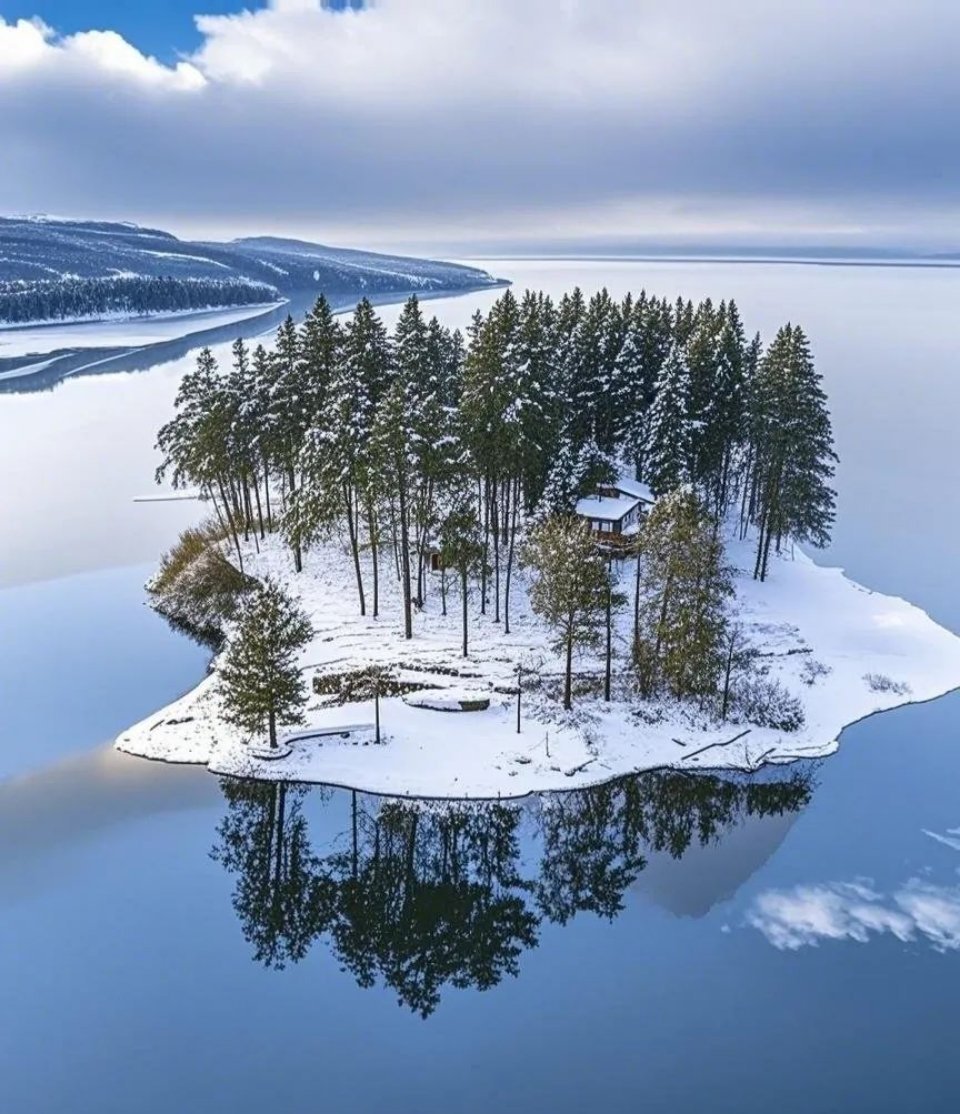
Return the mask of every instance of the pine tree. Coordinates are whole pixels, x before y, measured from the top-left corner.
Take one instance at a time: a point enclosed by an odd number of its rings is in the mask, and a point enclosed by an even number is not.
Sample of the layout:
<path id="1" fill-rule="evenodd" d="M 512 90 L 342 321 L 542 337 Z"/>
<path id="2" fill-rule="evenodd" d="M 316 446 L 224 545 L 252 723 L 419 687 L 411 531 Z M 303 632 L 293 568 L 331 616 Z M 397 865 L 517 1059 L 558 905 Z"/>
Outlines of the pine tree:
<path id="1" fill-rule="evenodd" d="M 554 633 L 556 650 L 564 651 L 565 659 L 563 705 L 568 710 L 572 705 L 572 661 L 574 648 L 598 645 L 602 639 L 608 602 L 611 593 L 610 574 L 605 559 L 599 554 L 594 540 L 586 524 L 575 518 L 559 516 L 543 520 L 535 526 L 523 548 L 522 559 L 537 574 L 529 593 L 532 609 Z"/>
<path id="2" fill-rule="evenodd" d="M 307 691 L 302 674 L 297 664 L 297 654 L 311 639 L 313 632 L 308 618 L 276 582 L 269 579 L 240 603 L 237 624 L 229 639 L 218 674 L 224 719 L 246 732 L 262 734 L 266 728 L 271 749 L 277 749 L 277 725 L 302 723 Z"/>
<path id="3" fill-rule="evenodd" d="M 517 367 L 517 405 L 519 410 L 521 469 L 520 482 L 525 508 L 529 512 L 541 500 L 551 464 L 560 445 L 562 431 L 566 415 L 559 399 L 556 384 L 558 376 L 556 345 L 556 311 L 551 300 L 543 294 L 527 291 L 521 301 Z"/>
<path id="4" fill-rule="evenodd" d="M 752 403 L 756 496 L 753 519 L 759 530 L 754 576 L 762 581 L 766 577 L 771 546 L 775 541 L 778 551 L 784 539 L 791 538 L 821 547 L 828 544 L 834 515 L 835 494 L 829 485 L 837 458 L 833 448 L 831 424 L 820 376 L 815 369 L 806 337 L 800 328 L 788 325 L 779 331 L 754 376 Z"/>
<path id="5" fill-rule="evenodd" d="M 300 331 L 299 347 L 305 395 L 303 402 L 308 424 L 315 426 L 323 421 L 323 411 L 329 400 L 330 390 L 340 351 L 342 333 L 325 296 L 321 295 L 305 318 Z"/>
<path id="6" fill-rule="evenodd" d="M 486 565 L 492 564 L 494 597 L 494 619 L 499 622 L 501 617 L 501 550 L 507 518 L 506 503 L 513 488 L 512 480 L 520 467 L 522 448 L 519 438 L 522 428 L 517 403 L 520 361 L 520 310 L 515 297 L 509 289 L 494 305 L 486 319 L 475 320 L 464 368 L 464 388 L 460 411 L 462 435 L 481 485 L 480 492 L 486 552 L 481 572 L 481 612 L 486 613 L 487 597 Z M 492 549 L 492 562 L 487 559 Z"/>
<path id="7" fill-rule="evenodd" d="M 709 514 L 690 488 L 681 488 L 661 497 L 645 520 L 638 538 L 638 625 L 634 649 L 634 659 L 641 691 L 649 695 L 664 686 L 673 696 L 707 698 L 716 692 L 723 663 L 723 648 L 727 627 L 727 601 L 732 593 L 732 575 L 723 560 L 723 548 Z"/>
<path id="8" fill-rule="evenodd" d="M 269 358 L 271 373 L 270 396 L 270 455 L 280 471 L 286 485 L 287 507 L 296 501 L 298 463 L 311 417 L 310 410 L 311 391 L 305 363 L 302 357 L 300 338 L 292 317 L 288 316 L 278 329 L 275 347 Z M 293 520 L 288 520 L 285 531 L 293 552 L 296 572 L 302 571 L 302 539 L 293 526 Z"/>
<path id="9" fill-rule="evenodd" d="M 195 485 L 211 500 L 222 524 L 233 540 L 239 566 L 243 571 L 243 560 L 239 537 L 243 524 L 242 507 L 234 477 L 234 410 L 230 393 L 221 375 L 215 358 L 209 348 L 204 348 L 198 356 L 195 370 L 186 374 L 180 384 L 175 401 L 176 416 L 162 427 L 157 436 L 157 447 L 163 457 L 156 474 L 159 483 L 169 474 L 174 488 Z"/>
<path id="10" fill-rule="evenodd" d="M 464 658 L 468 656 L 468 615 L 469 577 L 477 571 L 483 558 L 484 549 L 480 526 L 475 508 L 469 499 L 460 499 L 442 521 L 440 528 L 440 554 L 443 567 L 455 570 L 459 575 L 462 610 L 462 650 Z"/>
<path id="11" fill-rule="evenodd" d="M 404 307 L 394 335 L 393 354 L 393 378 L 376 412 L 371 439 L 371 468 L 380 476 L 385 491 L 396 508 L 397 529 L 395 540 L 399 562 L 403 604 L 405 639 L 413 638 L 412 615 L 411 552 L 415 512 L 414 504 L 419 461 L 415 451 L 415 417 L 420 396 L 428 376 L 427 329 L 416 298 L 411 298 Z"/>
<path id="12" fill-rule="evenodd" d="M 317 504 L 321 517 L 332 506 L 338 506 L 341 520 L 346 525 L 356 578 L 361 614 L 366 614 L 366 597 L 360 559 L 360 536 L 364 505 L 371 506 L 371 493 L 368 485 L 377 484 L 371 460 L 372 438 L 377 410 L 390 385 L 392 373 L 392 352 L 387 332 L 369 300 L 362 299 L 345 329 L 339 358 L 331 384 L 327 426 L 321 451 L 315 454 L 323 464 L 316 481 L 320 495 Z"/>
<path id="13" fill-rule="evenodd" d="M 711 508 L 718 521 L 724 516 L 730 500 L 735 460 L 745 437 L 745 379 L 746 346 L 736 305 L 732 302 L 721 307 L 717 320 L 719 324 L 710 385 L 704 392 L 698 438 L 700 445 L 696 458 L 695 480 L 708 499 Z"/>
<path id="14" fill-rule="evenodd" d="M 647 416 L 643 454 L 645 478 L 654 492 L 658 495 L 676 488 L 689 479 L 692 432 L 689 413 L 690 381 L 682 348 L 675 343 L 657 379 L 654 401 Z"/>
<path id="15" fill-rule="evenodd" d="M 575 444 L 571 427 L 567 423 L 562 430 L 551 466 L 547 476 L 539 506 L 539 513 L 545 517 L 573 514 L 576 503 L 582 493 L 581 489 L 580 456 Z"/>

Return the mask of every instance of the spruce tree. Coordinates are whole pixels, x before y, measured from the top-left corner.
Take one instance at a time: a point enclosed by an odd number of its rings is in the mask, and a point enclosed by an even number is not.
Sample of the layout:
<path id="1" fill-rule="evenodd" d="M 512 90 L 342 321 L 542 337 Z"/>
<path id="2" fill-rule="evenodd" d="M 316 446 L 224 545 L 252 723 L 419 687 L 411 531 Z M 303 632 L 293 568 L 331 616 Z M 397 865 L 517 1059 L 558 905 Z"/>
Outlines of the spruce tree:
<path id="1" fill-rule="evenodd" d="M 523 548 L 522 560 L 537 573 L 530 591 L 530 600 L 533 610 L 553 632 L 555 648 L 565 654 L 563 704 L 567 710 L 572 707 L 572 661 L 574 648 L 596 646 L 602 641 L 611 589 L 610 572 L 586 524 L 576 518 L 557 516 L 543 520 L 535 526 Z"/>
<path id="2" fill-rule="evenodd" d="M 647 416 L 643 448 L 644 476 L 654 493 L 658 495 L 676 488 L 689 479 L 692 433 L 689 412 L 690 386 L 689 373 L 681 346 L 675 343 L 657 379 L 654 401 Z"/>
<path id="3" fill-rule="evenodd" d="M 651 694 L 663 687 L 674 696 L 707 698 L 716 692 L 723 661 L 723 647 L 727 626 L 727 602 L 732 592 L 731 573 L 723 561 L 723 548 L 708 512 L 690 488 L 682 488 L 661 497 L 643 523 L 638 539 L 638 623 L 633 656 L 642 693 Z"/>
<path id="4" fill-rule="evenodd" d="M 835 494 L 830 486 L 837 457 L 833 448 L 831 424 L 820 375 L 816 372 L 806 338 L 801 328 L 787 325 L 778 332 L 754 376 L 752 401 L 756 497 L 753 517 L 759 531 L 754 576 L 762 581 L 766 578 L 771 547 L 775 543 L 777 550 L 788 537 L 822 547 L 828 544 L 835 510 Z"/>
<path id="5" fill-rule="evenodd" d="M 251 734 L 268 734 L 271 749 L 277 749 L 277 726 L 302 723 L 307 690 L 296 656 L 309 642 L 313 634 L 309 619 L 276 581 L 268 579 L 240 603 L 236 625 L 229 639 L 218 674 L 224 717 L 226 721 Z"/>

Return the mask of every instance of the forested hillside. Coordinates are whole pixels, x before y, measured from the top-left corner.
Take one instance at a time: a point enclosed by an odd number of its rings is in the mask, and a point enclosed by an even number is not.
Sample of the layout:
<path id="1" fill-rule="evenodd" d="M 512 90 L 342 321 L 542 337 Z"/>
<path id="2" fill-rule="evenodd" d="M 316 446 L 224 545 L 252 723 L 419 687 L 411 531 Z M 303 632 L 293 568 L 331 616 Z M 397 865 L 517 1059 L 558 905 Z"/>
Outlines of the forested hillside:
<path id="1" fill-rule="evenodd" d="M 227 243 L 183 241 L 167 232 L 127 224 L 35 218 L 0 218 L 0 324 L 129 313 L 138 314 L 210 307 L 242 305 L 315 292 L 331 299 L 462 290 L 493 284 L 493 279 L 481 270 L 453 264 L 333 248 L 306 242 L 273 238 L 242 239 Z"/>
<path id="2" fill-rule="evenodd" d="M 0 282 L 0 321 L 11 324 L 109 316 L 133 316 L 154 313 L 180 312 L 215 307 L 252 305 L 280 300 L 281 296 L 276 288 L 266 284 L 236 279 L 211 279 L 135 276 L 117 276 L 110 278 L 71 278 L 56 280 Z"/>

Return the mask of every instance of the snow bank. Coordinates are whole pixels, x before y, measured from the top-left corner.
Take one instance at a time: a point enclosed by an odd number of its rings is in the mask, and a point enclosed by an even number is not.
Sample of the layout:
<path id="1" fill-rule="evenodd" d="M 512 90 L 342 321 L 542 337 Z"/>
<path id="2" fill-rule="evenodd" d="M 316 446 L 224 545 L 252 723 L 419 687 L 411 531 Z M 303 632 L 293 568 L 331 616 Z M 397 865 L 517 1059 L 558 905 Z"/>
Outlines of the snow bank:
<path id="1" fill-rule="evenodd" d="M 424 611 L 414 616 L 415 639 L 404 642 L 396 581 L 382 574 L 381 619 L 359 616 L 348 555 L 335 545 L 307 555 L 306 571 L 297 576 L 287 552 L 270 542 L 261 554 L 247 553 L 250 573 L 282 577 L 312 616 L 317 634 L 301 658 L 307 676 L 348 672 L 374 664 L 391 666 L 398 681 L 422 689 L 423 701 L 392 697 L 379 701 L 383 744 L 374 743 L 372 702 L 332 706 L 330 697 L 314 696 L 307 707 L 307 723 L 282 738 L 292 751 L 287 758 L 260 761 L 245 738 L 221 721 L 215 671 L 189 694 L 120 735 L 116 746 L 131 753 L 165 761 L 205 764 L 216 773 L 328 783 L 384 794 L 436 797 L 514 797 L 533 792 L 581 787 L 652 768 L 753 770 L 764 764 L 824 756 L 834 751 L 842 728 L 877 711 L 942 695 L 960 685 L 960 640 L 908 602 L 869 591 L 844 577 L 840 569 L 819 567 L 803 555 L 776 557 L 765 585 L 749 579 L 753 553 L 746 543 L 732 543 L 728 554 L 737 567 L 737 615 L 769 674 L 802 700 L 807 720 L 801 730 L 789 734 L 748 725 L 698 723 L 689 711 L 671 704 L 651 705 L 624 698 L 607 704 L 590 695 L 577 698 L 572 713 L 564 713 L 552 694 L 524 692 L 519 735 L 516 728 L 516 666 L 558 688 L 561 663 L 529 606 L 522 576 L 516 582 L 509 635 L 471 602 L 470 657 L 462 659 L 459 598 L 451 596 L 448 616 L 442 616 L 438 578 L 432 578 Z M 490 708 L 462 715 L 441 715 L 435 709 L 461 700 L 463 694 L 490 696 Z M 627 658 L 631 620 L 629 607 L 619 620 L 615 642 L 620 669 Z M 599 660 L 585 655 L 576 666 L 583 675 L 602 668 Z M 632 561 L 621 566 L 624 591 L 632 585 Z"/>
<path id="2" fill-rule="evenodd" d="M 491 702 L 491 692 L 482 690 L 473 690 L 451 687 L 450 688 L 417 690 L 407 693 L 403 697 L 404 703 L 411 707 L 448 712 L 471 712 L 488 710 Z"/>

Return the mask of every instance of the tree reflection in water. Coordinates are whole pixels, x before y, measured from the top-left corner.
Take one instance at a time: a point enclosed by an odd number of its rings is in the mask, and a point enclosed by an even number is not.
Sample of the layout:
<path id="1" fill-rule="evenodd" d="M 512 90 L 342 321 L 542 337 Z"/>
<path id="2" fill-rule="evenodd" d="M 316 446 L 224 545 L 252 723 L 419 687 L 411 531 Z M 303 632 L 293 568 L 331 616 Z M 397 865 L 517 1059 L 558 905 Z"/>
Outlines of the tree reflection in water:
<path id="1" fill-rule="evenodd" d="M 625 892 L 645 868 L 645 854 L 663 851 L 680 860 L 691 845 L 719 844 L 726 833 L 753 818 L 796 813 L 808 803 L 813 789 L 813 770 L 805 767 L 777 780 L 717 777 L 667 772 L 641 775 L 595 788 L 518 802 L 413 802 L 352 795 L 349 829 L 322 854 L 311 843 L 303 806 L 309 794 L 328 802 L 332 791 L 291 785 L 222 779 L 227 808 L 212 855 L 236 878 L 232 902 L 256 960 L 276 969 L 301 960 L 316 941 L 324 938 L 342 966 L 365 988 L 382 983 L 395 991 L 400 1001 L 427 1018 L 438 1006 L 444 986 L 485 989 L 518 972 L 521 952 L 536 946 L 542 921 L 564 924 L 583 911 L 613 920 L 623 908 Z"/>

